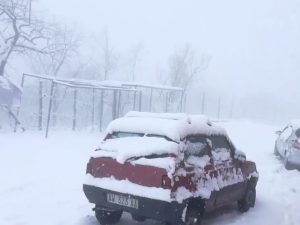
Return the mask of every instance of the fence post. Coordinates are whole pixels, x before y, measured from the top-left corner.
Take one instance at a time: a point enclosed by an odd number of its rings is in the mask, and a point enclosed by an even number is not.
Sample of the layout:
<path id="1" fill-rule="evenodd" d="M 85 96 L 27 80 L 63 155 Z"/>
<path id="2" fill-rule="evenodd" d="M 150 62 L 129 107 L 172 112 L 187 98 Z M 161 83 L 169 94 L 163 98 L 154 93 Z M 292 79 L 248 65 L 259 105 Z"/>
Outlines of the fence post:
<path id="1" fill-rule="evenodd" d="M 42 130 L 43 116 L 43 82 L 41 81 L 39 81 L 39 107 L 38 122 L 38 126 L 40 132 Z"/>
<path id="2" fill-rule="evenodd" d="M 168 103 L 169 93 L 167 90 L 166 94 L 165 105 L 165 112 L 168 112 Z"/>
<path id="3" fill-rule="evenodd" d="M 72 130 L 74 131 L 76 130 L 77 120 L 77 90 L 75 87 L 74 92 L 74 94 L 73 99 L 74 97 L 73 102 L 73 123 Z"/>
<path id="4" fill-rule="evenodd" d="M 139 110 L 141 113 L 142 109 L 142 90 L 140 90 L 139 95 Z"/>
<path id="5" fill-rule="evenodd" d="M 180 112 L 183 112 L 183 107 L 184 95 L 185 95 L 184 91 L 181 91 L 180 100 L 180 104 L 179 102 L 180 105 L 179 106 Z"/>
<path id="6" fill-rule="evenodd" d="M 137 90 L 135 89 L 134 93 L 133 106 L 133 112 L 136 108 L 136 102 L 137 94 Z"/>
<path id="7" fill-rule="evenodd" d="M 22 77 L 21 83 L 21 87 L 23 90 L 25 79 L 25 75 L 23 72 Z M 17 118 L 19 117 L 20 110 L 20 106 L 18 106 L 16 114 Z M 16 132 L 18 124 L 17 121 L 15 123 L 14 132 Z M 20 103 L 21 105 L 22 95 L 21 97 Z M 23 96 L 23 93 L 22 94 Z"/>
<path id="8" fill-rule="evenodd" d="M 99 114 L 99 129 L 100 133 L 102 131 L 103 117 L 103 111 L 104 103 L 103 105 L 104 94 L 104 90 L 101 89 L 100 103 Z"/>
<path id="9" fill-rule="evenodd" d="M 117 117 L 120 117 L 121 106 L 121 102 L 122 98 L 121 100 L 122 94 L 121 90 L 118 90 L 118 98 L 117 113 Z"/>
<path id="10" fill-rule="evenodd" d="M 57 110 L 58 106 L 57 108 L 58 104 L 57 99 L 58 95 L 57 97 L 59 90 L 58 88 L 54 93 L 53 96 L 53 103 L 52 118 L 53 116 L 52 125 L 55 126 L 56 126 L 57 122 L 57 114 L 58 108 Z"/>
<path id="11" fill-rule="evenodd" d="M 95 90 L 93 87 L 92 92 L 92 119 L 91 117 L 92 121 L 92 130 L 94 133 L 94 129 L 95 117 Z"/>
<path id="12" fill-rule="evenodd" d="M 153 111 L 152 110 L 152 104 L 153 94 L 153 90 L 154 89 L 150 88 L 150 93 L 149 106 L 149 112 Z"/>
<path id="13" fill-rule="evenodd" d="M 52 108 L 53 101 L 53 97 L 55 86 L 55 84 L 53 80 L 52 81 L 51 86 L 50 97 L 48 109 L 47 122 L 46 129 L 45 138 L 48 138 L 49 130 L 50 121 Z"/>
<path id="14" fill-rule="evenodd" d="M 113 96 L 112 111 L 112 116 L 113 120 L 116 119 L 117 104 L 117 94 L 116 90 L 113 90 Z"/>

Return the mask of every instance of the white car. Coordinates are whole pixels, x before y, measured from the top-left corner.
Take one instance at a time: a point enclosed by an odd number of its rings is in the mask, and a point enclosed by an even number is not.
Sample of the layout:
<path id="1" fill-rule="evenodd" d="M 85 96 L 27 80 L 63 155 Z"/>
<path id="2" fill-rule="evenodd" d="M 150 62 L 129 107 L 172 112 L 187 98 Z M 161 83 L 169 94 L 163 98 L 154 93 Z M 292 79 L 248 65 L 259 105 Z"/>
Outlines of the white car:
<path id="1" fill-rule="evenodd" d="M 278 137 L 275 143 L 274 154 L 281 157 L 284 161 L 285 168 L 288 169 L 300 169 L 300 120 L 296 121 L 293 121 L 288 124 L 283 130 L 275 132 L 278 136 Z"/>

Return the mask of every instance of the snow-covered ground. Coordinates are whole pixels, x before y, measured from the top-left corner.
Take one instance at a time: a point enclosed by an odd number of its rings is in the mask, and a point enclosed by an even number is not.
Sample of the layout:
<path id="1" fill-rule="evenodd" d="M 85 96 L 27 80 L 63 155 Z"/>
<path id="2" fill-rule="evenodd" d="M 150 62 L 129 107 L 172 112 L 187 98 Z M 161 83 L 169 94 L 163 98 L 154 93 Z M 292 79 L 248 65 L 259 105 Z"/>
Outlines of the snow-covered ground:
<path id="1" fill-rule="evenodd" d="M 27 132 L 22 134 L 0 133 L 0 225 L 94 225 L 98 224 L 91 209 L 92 205 L 88 203 L 82 191 L 82 183 L 85 172 L 85 166 L 91 152 L 99 143 L 100 138 L 98 134 L 82 133 L 73 133 L 57 132 L 46 141 L 41 133 Z M 260 174 L 260 178 L 257 189 L 257 205 L 247 213 L 241 214 L 237 212 L 235 205 L 229 206 L 217 212 L 207 215 L 204 221 L 204 225 L 227 225 L 231 224 L 242 225 L 300 225 L 300 173 L 296 171 L 286 171 L 280 161 L 272 155 L 275 136 L 274 131 L 280 129 L 274 126 L 245 121 L 233 121 L 231 122 L 222 122 L 236 146 L 247 153 L 247 158 L 256 161 Z M 133 222 L 128 214 L 122 217 L 120 225 L 138 224 L 151 225 L 157 225 L 161 223 L 149 220 L 143 223 Z"/>

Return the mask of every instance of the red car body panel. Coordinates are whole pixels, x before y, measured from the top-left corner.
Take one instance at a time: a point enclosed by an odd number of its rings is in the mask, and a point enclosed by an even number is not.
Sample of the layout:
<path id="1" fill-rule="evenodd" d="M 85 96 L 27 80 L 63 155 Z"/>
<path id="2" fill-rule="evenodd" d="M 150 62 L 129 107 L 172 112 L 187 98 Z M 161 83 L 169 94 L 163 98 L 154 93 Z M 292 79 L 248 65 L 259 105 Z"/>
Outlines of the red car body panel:
<path id="1" fill-rule="evenodd" d="M 134 164 L 130 162 L 126 162 L 123 164 L 118 163 L 116 160 L 108 157 L 102 157 L 100 158 L 91 158 L 88 167 L 89 167 L 88 172 L 96 178 L 113 177 L 118 180 L 128 180 L 133 183 L 149 187 L 158 187 L 156 188 L 162 187 L 162 180 L 163 176 L 167 175 L 166 170 L 157 167 L 145 165 Z"/>

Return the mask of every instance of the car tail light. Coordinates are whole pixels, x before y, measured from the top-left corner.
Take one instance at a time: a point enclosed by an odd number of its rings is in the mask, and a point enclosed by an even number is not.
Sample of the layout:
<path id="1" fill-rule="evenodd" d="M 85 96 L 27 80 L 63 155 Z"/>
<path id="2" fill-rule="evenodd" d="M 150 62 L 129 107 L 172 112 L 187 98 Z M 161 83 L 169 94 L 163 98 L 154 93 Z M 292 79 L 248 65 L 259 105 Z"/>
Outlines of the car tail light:
<path id="1" fill-rule="evenodd" d="M 92 160 L 91 158 L 87 164 L 86 169 L 86 174 L 91 174 L 91 176 L 93 171 L 92 170 L 91 160 Z"/>
<path id="2" fill-rule="evenodd" d="M 292 146 L 293 148 L 300 149 L 300 143 L 298 139 L 297 139 L 293 141 Z"/>
<path id="3" fill-rule="evenodd" d="M 171 180 L 167 175 L 163 175 L 162 178 L 162 187 L 166 189 L 171 189 L 172 188 L 171 184 Z"/>

